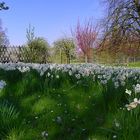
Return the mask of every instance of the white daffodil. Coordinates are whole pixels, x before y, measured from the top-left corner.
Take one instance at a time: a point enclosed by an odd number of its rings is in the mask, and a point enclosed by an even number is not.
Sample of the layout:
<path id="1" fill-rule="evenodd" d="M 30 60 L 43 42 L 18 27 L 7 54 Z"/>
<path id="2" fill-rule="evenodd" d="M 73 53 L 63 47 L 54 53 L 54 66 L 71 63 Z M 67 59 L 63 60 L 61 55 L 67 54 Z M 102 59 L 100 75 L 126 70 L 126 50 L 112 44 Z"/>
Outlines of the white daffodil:
<path id="1" fill-rule="evenodd" d="M 6 82 L 2 80 L 0 80 L 0 89 L 2 89 L 6 86 Z"/>
<path id="2" fill-rule="evenodd" d="M 56 75 L 56 79 L 59 79 L 59 75 Z"/>
<path id="3" fill-rule="evenodd" d="M 51 77 L 49 76 L 51 75 L 48 71 L 47 76 L 47 77 Z"/>
<path id="4" fill-rule="evenodd" d="M 80 74 L 75 74 L 75 77 L 78 79 L 80 79 L 81 75 L 80 77 Z"/>
<path id="5" fill-rule="evenodd" d="M 136 98 L 134 98 L 134 101 L 129 104 L 126 104 L 125 106 L 127 109 L 129 111 L 137 107 L 138 104 L 140 104 L 140 100 L 139 100 Z"/>
<path id="6" fill-rule="evenodd" d="M 70 77 L 72 75 L 72 71 L 70 69 L 69 74 Z"/>
<path id="7" fill-rule="evenodd" d="M 137 102 L 135 103 L 140 104 L 140 98 L 139 100 L 136 98 L 134 98 L 134 102 Z"/>
<path id="8" fill-rule="evenodd" d="M 137 103 L 135 102 L 131 102 L 133 103 L 127 104 L 125 106 L 127 109 L 129 111 L 137 107 Z"/>
<path id="9" fill-rule="evenodd" d="M 134 89 L 135 91 L 135 93 L 140 93 L 140 84 L 137 84 Z"/>
<path id="10" fill-rule="evenodd" d="M 132 92 L 131 90 L 126 89 L 125 92 L 126 93 L 131 96 Z"/>

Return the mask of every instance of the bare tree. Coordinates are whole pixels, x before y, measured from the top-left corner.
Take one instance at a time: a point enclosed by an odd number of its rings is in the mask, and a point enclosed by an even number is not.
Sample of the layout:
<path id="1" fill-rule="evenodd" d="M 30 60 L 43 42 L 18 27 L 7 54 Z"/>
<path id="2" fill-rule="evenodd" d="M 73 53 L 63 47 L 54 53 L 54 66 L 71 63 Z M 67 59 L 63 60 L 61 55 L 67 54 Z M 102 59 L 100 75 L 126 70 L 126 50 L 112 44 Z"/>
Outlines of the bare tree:
<path id="1" fill-rule="evenodd" d="M 110 42 L 110 47 L 117 47 L 121 45 L 125 44 L 129 42 L 129 44 L 132 43 L 132 37 L 140 46 L 140 0 L 107 0 L 108 4 L 108 15 L 105 21 L 104 27 L 104 41 L 106 41 L 106 40 Z M 134 40 L 133 42 L 134 44 Z"/>
<path id="2" fill-rule="evenodd" d="M 1 19 L 0 21 L 0 46 L 8 46 L 9 45 L 9 41 L 7 35 L 6 34 L 6 30 L 3 29 Z"/>
<path id="3" fill-rule="evenodd" d="M 29 24 L 29 26 L 26 30 L 26 36 L 28 45 L 29 44 L 35 39 L 35 32 L 34 34 L 35 28 L 33 27 Z"/>
<path id="4" fill-rule="evenodd" d="M 74 31 L 72 31 L 72 33 L 74 36 L 76 40 L 77 45 L 79 50 L 81 50 L 84 55 L 85 60 L 85 64 L 86 63 L 90 61 L 89 59 L 90 59 L 91 50 L 94 46 L 94 44 L 97 38 L 98 33 L 97 28 L 96 26 L 95 28 L 92 22 L 92 20 L 88 20 L 88 22 L 87 22 L 83 25 L 80 24 L 80 22 L 78 22 L 76 27 Z"/>
<path id="5" fill-rule="evenodd" d="M 100 46 L 100 50 L 103 51 L 107 52 L 115 61 L 113 62 L 118 62 L 118 60 L 122 62 L 130 62 L 128 61 L 137 58 L 137 61 L 140 57 L 140 0 L 103 0 L 106 2 L 107 6 L 106 12 L 108 10 L 107 14 L 104 20 L 103 21 L 103 33 L 102 40 Z"/>

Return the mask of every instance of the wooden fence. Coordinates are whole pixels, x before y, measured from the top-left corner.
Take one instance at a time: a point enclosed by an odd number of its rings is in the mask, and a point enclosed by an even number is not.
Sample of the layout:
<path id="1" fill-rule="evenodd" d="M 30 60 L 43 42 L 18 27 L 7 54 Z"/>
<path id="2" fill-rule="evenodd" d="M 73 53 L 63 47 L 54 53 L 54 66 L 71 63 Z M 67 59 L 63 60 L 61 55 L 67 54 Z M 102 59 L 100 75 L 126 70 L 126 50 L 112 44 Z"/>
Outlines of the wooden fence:
<path id="1" fill-rule="evenodd" d="M 8 47 L 4 46 L 0 46 L 0 62 L 2 63 L 6 63 L 10 62 L 14 63 L 18 62 L 33 63 L 48 63 L 48 53 L 45 51 L 38 52 L 37 50 L 32 50 L 27 47 L 21 46 L 14 46 Z"/>

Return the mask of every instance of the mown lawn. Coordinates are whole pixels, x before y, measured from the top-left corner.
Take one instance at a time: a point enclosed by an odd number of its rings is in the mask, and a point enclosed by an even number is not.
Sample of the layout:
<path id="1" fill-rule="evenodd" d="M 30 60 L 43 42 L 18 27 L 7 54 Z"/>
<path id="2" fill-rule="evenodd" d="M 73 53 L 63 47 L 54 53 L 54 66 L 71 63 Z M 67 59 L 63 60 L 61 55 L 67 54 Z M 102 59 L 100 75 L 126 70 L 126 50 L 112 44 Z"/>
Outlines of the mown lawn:
<path id="1" fill-rule="evenodd" d="M 132 62 L 134 63 L 129 63 L 128 66 L 131 67 L 140 67 L 140 62 Z"/>

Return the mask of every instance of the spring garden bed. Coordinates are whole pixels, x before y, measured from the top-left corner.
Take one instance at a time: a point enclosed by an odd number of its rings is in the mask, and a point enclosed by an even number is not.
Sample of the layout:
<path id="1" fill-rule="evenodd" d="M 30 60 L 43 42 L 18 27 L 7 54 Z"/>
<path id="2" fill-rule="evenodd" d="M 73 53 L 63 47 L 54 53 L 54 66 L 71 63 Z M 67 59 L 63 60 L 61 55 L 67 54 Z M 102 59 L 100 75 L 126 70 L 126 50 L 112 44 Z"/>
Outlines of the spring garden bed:
<path id="1" fill-rule="evenodd" d="M 0 131 L 0 138 L 6 140 L 59 140 L 109 140 L 113 139 L 124 140 L 133 140 L 140 139 L 139 131 L 140 127 L 140 106 L 139 108 L 140 100 L 140 69 L 133 68 L 133 69 L 121 67 L 107 67 L 99 65 L 88 64 L 68 65 L 46 64 L 47 65 L 39 64 L 29 64 L 19 63 L 13 64 L 7 63 L 9 64 L 0 64 Z"/>

